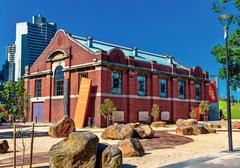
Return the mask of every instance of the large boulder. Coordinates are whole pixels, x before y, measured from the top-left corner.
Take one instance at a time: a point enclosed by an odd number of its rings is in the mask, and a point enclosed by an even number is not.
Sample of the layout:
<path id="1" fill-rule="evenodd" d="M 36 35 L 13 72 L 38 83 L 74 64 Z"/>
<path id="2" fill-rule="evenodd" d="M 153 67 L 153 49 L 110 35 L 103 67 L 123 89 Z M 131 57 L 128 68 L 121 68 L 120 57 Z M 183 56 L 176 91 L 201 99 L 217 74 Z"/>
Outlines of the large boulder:
<path id="1" fill-rule="evenodd" d="M 97 155 L 97 159 L 96 168 L 121 168 L 122 166 L 122 154 L 121 150 L 117 147 L 106 144 L 99 143 L 98 148 Z"/>
<path id="2" fill-rule="evenodd" d="M 62 137 L 66 137 L 71 133 L 75 131 L 75 125 L 73 120 L 68 116 L 64 116 L 60 121 L 53 125 L 49 127 L 49 136 L 56 138 Z"/>
<path id="3" fill-rule="evenodd" d="M 209 133 L 216 133 L 216 129 L 208 127 L 209 128 L 206 128 Z"/>
<path id="4" fill-rule="evenodd" d="M 199 130 L 198 129 L 196 130 L 193 129 L 193 127 L 187 127 L 183 126 L 181 127 L 177 127 L 176 130 L 176 134 L 179 135 L 195 135 L 199 133 L 200 132 L 195 132 Z"/>
<path id="5" fill-rule="evenodd" d="M 68 137 L 56 144 L 52 146 L 49 152 L 49 163 L 51 168 L 94 168 L 95 166 L 96 160 L 96 156 L 98 145 L 99 140 L 97 136 L 95 134 L 88 132 L 74 132 L 68 135 L 70 136 Z"/>
<path id="6" fill-rule="evenodd" d="M 130 138 L 132 139 L 127 139 L 119 141 L 118 146 L 122 152 L 123 157 L 128 157 L 139 156 L 143 156 L 145 153 L 145 151 L 142 144 L 141 143 L 139 139 L 135 138 Z"/>
<path id="7" fill-rule="evenodd" d="M 205 125 L 206 128 L 213 129 L 218 129 L 222 127 L 220 126 L 222 125 L 213 123 L 209 123 Z"/>
<path id="8" fill-rule="evenodd" d="M 125 124 L 121 124 L 115 123 L 115 124 L 108 127 L 102 132 L 102 135 L 101 135 L 103 139 L 105 139 L 120 140 L 128 138 L 132 138 L 134 135 L 134 130 L 131 125 Z"/>
<path id="9" fill-rule="evenodd" d="M 220 124 L 212 124 L 212 128 L 214 129 L 218 129 L 222 127 L 221 126 Z"/>
<path id="10" fill-rule="evenodd" d="M 7 152 L 9 148 L 8 141 L 6 140 L 1 140 L 0 143 L 0 153 L 6 153 Z"/>
<path id="11" fill-rule="evenodd" d="M 128 126 L 129 124 L 132 128 L 136 128 L 140 125 L 142 124 L 138 122 L 137 122 L 133 123 L 128 123 Z"/>
<path id="12" fill-rule="evenodd" d="M 176 124 L 178 127 L 187 126 L 193 126 L 198 124 L 198 121 L 195 119 L 185 119 L 187 120 L 182 119 L 178 119 L 176 122 Z"/>
<path id="13" fill-rule="evenodd" d="M 142 124 L 137 127 L 133 129 L 136 131 L 137 135 L 137 137 L 140 137 L 141 139 L 146 138 L 152 138 L 154 135 L 154 131 L 149 125 L 145 124 Z"/>
<path id="14" fill-rule="evenodd" d="M 194 127 L 193 125 L 194 134 L 197 134 L 195 135 L 200 134 L 208 134 L 209 133 L 207 129 L 206 129 L 204 125 L 195 125 Z"/>
<path id="15" fill-rule="evenodd" d="M 166 122 L 162 121 L 156 121 L 151 123 L 151 127 L 166 127 Z"/>
<path id="16" fill-rule="evenodd" d="M 236 121 L 232 122 L 232 129 L 240 129 L 240 122 L 239 121 Z"/>
<path id="17" fill-rule="evenodd" d="M 183 124 L 184 120 L 185 119 L 178 119 L 176 122 L 176 126 L 179 127 L 184 126 L 184 122 Z"/>

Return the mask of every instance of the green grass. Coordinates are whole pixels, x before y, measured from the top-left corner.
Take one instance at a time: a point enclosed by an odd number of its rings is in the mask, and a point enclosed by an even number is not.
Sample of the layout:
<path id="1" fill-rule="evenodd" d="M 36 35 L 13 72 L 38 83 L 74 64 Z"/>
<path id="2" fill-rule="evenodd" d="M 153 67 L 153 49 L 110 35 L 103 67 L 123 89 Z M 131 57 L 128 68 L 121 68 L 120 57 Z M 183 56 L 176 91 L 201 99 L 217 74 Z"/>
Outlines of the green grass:
<path id="1" fill-rule="evenodd" d="M 231 109 L 232 119 L 240 119 L 240 103 L 232 103 L 231 105 Z M 227 102 L 225 101 L 219 101 L 219 109 L 222 109 L 223 113 L 225 118 L 227 119 Z"/>

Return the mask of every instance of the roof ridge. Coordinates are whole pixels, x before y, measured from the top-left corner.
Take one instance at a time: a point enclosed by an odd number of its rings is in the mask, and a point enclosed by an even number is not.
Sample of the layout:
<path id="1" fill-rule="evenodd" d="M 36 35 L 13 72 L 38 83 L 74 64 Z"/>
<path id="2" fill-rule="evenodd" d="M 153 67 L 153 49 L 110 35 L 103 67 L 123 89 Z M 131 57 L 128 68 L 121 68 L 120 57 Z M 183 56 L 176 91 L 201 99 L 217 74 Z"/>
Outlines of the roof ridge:
<path id="1" fill-rule="evenodd" d="M 100 44 L 107 45 L 111 47 L 121 48 L 126 50 L 133 51 L 133 48 L 127 47 L 120 45 L 110 43 L 98 40 L 93 39 L 93 42 Z M 157 54 L 155 53 L 145 51 L 141 50 L 138 50 L 139 53 L 141 53 L 157 57 L 164 58 L 166 59 L 170 57 L 170 55 Z M 86 42 L 87 38 L 86 37 L 76 36 L 77 35 L 72 35 L 73 38 L 78 38 L 76 39 L 85 40 Z"/>

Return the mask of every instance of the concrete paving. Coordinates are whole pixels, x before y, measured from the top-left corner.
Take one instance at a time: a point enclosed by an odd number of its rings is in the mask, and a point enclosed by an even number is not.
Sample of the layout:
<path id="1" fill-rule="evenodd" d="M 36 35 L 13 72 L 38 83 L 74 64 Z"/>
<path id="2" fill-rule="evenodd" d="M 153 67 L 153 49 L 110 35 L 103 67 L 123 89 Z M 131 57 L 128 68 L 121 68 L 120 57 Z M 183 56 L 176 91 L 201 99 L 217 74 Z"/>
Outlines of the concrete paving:
<path id="1" fill-rule="evenodd" d="M 204 157 L 199 158 L 185 161 L 178 163 L 165 166 L 162 168 L 240 168 L 240 149 L 235 149 L 234 152 L 222 152 Z"/>

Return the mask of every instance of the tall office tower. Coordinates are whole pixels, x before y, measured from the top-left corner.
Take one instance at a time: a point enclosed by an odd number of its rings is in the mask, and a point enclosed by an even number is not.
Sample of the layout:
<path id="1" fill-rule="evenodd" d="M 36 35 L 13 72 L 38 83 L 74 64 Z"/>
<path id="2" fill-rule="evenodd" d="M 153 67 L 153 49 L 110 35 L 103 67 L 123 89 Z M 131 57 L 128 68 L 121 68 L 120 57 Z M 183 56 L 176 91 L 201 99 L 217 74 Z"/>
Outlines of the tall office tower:
<path id="1" fill-rule="evenodd" d="M 31 66 L 37 59 L 43 51 L 48 45 L 56 32 L 58 26 L 54 23 L 48 23 L 45 18 L 40 15 L 36 16 L 32 16 L 32 23 L 28 22 L 24 22 L 18 23 L 16 25 L 16 39 L 15 43 L 16 47 L 15 62 L 15 81 L 21 79 L 24 74 L 24 70 L 25 66 Z"/>
<path id="2" fill-rule="evenodd" d="M 0 92 L 3 88 L 3 75 L 1 69 L 0 72 Z M 1 103 L 1 99 L 0 97 L 0 101 Z"/>
<path id="3" fill-rule="evenodd" d="M 4 82 L 8 81 L 9 71 L 8 72 L 9 66 L 8 61 L 4 61 L 6 62 L 2 65 L 2 77 Z"/>
<path id="4" fill-rule="evenodd" d="M 7 46 L 6 47 L 6 57 L 8 64 L 8 81 L 14 81 L 15 79 L 15 54 L 16 48 L 15 44 L 11 44 Z"/>

